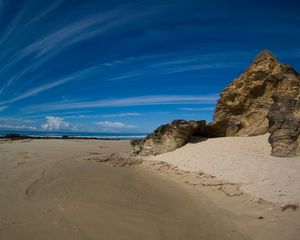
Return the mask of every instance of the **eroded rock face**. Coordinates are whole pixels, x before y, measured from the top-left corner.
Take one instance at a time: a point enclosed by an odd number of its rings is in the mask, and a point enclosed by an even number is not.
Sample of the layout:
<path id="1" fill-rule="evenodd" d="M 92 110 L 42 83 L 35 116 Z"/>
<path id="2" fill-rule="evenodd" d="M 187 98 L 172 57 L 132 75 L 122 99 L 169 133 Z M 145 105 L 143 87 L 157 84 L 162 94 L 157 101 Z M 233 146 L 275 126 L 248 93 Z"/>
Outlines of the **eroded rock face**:
<path id="1" fill-rule="evenodd" d="M 133 148 L 133 153 L 141 155 L 155 155 L 160 154 L 166 152 L 172 151 L 186 144 L 197 129 L 206 125 L 206 123 L 204 120 L 200 121 L 191 121 L 179 120 L 175 120 L 170 124 L 163 125 L 156 129 L 153 133 L 149 135 L 145 138 L 140 140 L 134 140 L 130 142 Z"/>
<path id="2" fill-rule="evenodd" d="M 271 107 L 268 115 L 270 126 L 270 134 L 269 141 L 272 147 L 272 155 L 277 156 L 291 156 L 300 155 L 300 98 L 295 98 L 288 96 L 281 97 L 274 97 L 274 103 Z"/>
<path id="3" fill-rule="evenodd" d="M 257 56 L 247 70 L 231 83 L 221 94 L 221 98 L 218 100 L 214 116 L 214 124 L 223 127 L 223 136 L 251 136 L 264 134 L 268 132 L 269 128 L 269 122 L 267 117 L 272 104 L 274 103 L 272 96 L 284 96 L 287 94 L 295 99 L 299 93 L 299 85 L 300 81 L 299 74 L 289 66 L 278 62 L 272 54 L 267 51 L 263 51 Z"/>

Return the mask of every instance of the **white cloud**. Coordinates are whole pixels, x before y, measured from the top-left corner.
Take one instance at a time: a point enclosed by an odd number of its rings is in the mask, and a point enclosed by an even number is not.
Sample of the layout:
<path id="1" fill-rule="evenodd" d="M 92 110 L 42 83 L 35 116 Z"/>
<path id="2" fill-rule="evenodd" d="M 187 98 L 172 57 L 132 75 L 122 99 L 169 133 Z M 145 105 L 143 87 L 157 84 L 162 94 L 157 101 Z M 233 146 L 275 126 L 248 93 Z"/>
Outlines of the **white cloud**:
<path id="1" fill-rule="evenodd" d="M 100 115 L 100 117 L 107 118 L 114 118 L 121 117 L 134 116 L 138 116 L 142 115 L 141 113 L 129 112 L 128 113 L 124 113 L 110 114 L 104 114 Z"/>
<path id="2" fill-rule="evenodd" d="M 71 129 L 71 124 L 68 122 L 64 121 L 64 119 L 59 117 L 49 116 L 46 117 L 47 122 L 46 123 L 41 125 L 41 128 L 44 130 L 51 130 L 49 131 L 56 130 L 62 130 Z"/>
<path id="3" fill-rule="evenodd" d="M 2 129 L 18 130 L 37 130 L 37 128 L 33 126 L 19 125 L 13 126 L 15 125 L 1 124 L 0 127 Z"/>
<path id="4" fill-rule="evenodd" d="M 118 122 L 114 122 L 106 121 L 102 121 L 104 122 L 100 122 L 94 123 L 97 125 L 102 127 L 106 129 L 123 129 L 134 128 L 134 126 L 125 124 L 126 123 Z"/>

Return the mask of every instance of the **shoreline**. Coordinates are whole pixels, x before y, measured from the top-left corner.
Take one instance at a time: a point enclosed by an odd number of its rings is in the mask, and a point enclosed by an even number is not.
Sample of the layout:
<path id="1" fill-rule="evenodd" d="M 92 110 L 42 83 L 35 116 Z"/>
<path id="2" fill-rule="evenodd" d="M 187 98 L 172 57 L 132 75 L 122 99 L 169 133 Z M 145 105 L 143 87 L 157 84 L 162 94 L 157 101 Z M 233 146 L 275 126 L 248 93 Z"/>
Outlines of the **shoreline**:
<path id="1" fill-rule="evenodd" d="M 93 137 L 67 136 L 60 136 L 62 137 L 56 136 L 22 136 L 12 137 L 0 136 L 0 139 L 5 140 L 9 140 L 14 141 L 30 139 L 34 140 L 35 139 L 46 139 L 69 140 L 67 139 L 74 140 L 72 139 L 79 140 L 106 140 L 110 141 L 114 140 L 118 141 L 119 140 L 125 140 L 138 139 L 136 138 L 125 138 L 115 137 L 117 138 L 111 137 L 106 137 L 108 138 L 100 137 Z"/>

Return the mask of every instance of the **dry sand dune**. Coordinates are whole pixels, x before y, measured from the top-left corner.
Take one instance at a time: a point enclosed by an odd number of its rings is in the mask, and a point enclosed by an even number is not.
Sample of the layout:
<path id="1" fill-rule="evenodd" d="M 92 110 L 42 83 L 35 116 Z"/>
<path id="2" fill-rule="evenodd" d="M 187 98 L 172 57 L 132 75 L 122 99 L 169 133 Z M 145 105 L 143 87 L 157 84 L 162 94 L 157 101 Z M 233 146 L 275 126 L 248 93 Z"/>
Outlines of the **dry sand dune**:
<path id="1" fill-rule="evenodd" d="M 101 155 L 110 153 L 114 151 L 125 152 L 129 150 L 128 141 L 58 140 L 34 140 L 30 141 L 0 142 L 0 239 L 11 240 L 20 239 L 24 240 L 83 239 L 187 239 L 249 239 L 231 219 L 235 216 L 228 211 L 221 210 L 212 202 L 205 197 L 195 197 L 183 186 L 168 178 L 156 174 L 141 166 L 129 168 L 114 168 L 96 161 Z"/>
<path id="2" fill-rule="evenodd" d="M 268 141 L 268 134 L 260 136 L 252 137 L 236 137 L 216 138 L 190 143 L 181 148 L 171 152 L 147 158 L 154 161 L 163 161 L 174 165 L 183 170 L 195 172 L 204 172 L 214 176 L 223 181 L 239 184 L 241 189 L 246 192 L 257 198 L 262 198 L 268 201 L 284 204 L 293 203 L 300 203 L 300 157 L 281 158 L 270 156 L 271 151 L 271 147 Z"/>

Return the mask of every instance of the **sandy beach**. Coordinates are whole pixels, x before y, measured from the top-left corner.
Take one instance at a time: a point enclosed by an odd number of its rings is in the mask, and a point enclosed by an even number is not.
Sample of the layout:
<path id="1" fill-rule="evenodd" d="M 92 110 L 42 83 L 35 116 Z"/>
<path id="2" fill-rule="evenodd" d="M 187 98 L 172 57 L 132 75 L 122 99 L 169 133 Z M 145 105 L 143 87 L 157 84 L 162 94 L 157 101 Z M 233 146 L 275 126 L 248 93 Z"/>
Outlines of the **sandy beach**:
<path id="1" fill-rule="evenodd" d="M 204 139 L 195 139 L 195 141 L 185 146 L 174 151 L 156 156 L 149 157 L 148 160 L 157 161 L 163 161 L 178 167 L 183 170 L 194 172 L 204 172 L 216 177 L 217 179 L 232 183 L 238 184 L 241 190 L 250 194 L 257 199 L 261 198 L 270 202 L 274 202 L 283 204 L 296 203 L 300 203 L 300 157 L 277 157 L 271 156 L 271 147 L 268 141 L 269 134 L 252 137 L 232 137 Z"/>
<path id="2" fill-rule="evenodd" d="M 212 169 L 191 165 L 192 157 L 179 153 L 200 143 L 190 144 L 174 152 L 155 157 L 140 164 L 129 167 L 113 167 L 108 163 L 102 163 L 101 159 L 114 152 L 130 153 L 129 141 L 77 140 L 40 139 L 36 140 L 0 141 L 0 239 L 36 239 L 41 240 L 50 239 L 182 239 L 298 239 L 300 232 L 299 222 L 300 218 L 299 211 L 288 208 L 283 212 L 279 203 L 254 198 L 247 189 L 240 189 L 238 184 L 227 184 L 222 181 L 222 176 L 213 176 Z M 201 158 L 215 162 L 202 152 Z M 226 171 L 226 161 L 223 166 L 223 173 L 232 174 Z M 185 165 L 180 165 L 180 158 Z M 229 181 L 235 179 L 223 178 Z"/>

